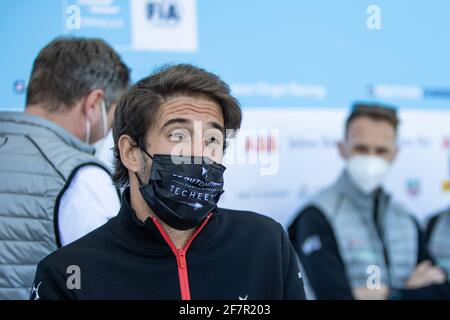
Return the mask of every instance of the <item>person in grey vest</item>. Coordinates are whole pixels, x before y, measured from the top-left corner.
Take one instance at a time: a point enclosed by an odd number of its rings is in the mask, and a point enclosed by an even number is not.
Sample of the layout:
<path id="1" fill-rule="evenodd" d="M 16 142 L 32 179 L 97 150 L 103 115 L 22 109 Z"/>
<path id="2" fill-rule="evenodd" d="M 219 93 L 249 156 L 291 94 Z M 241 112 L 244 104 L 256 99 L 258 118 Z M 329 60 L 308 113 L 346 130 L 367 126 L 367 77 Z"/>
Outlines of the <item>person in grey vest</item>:
<path id="1" fill-rule="evenodd" d="M 129 71 L 117 53 L 101 39 L 57 38 L 42 49 L 34 61 L 27 89 L 25 112 L 0 112 L 0 299 L 25 299 L 29 297 L 37 264 L 43 258 L 58 248 L 75 240 L 104 224 L 120 207 L 120 199 L 108 170 L 94 155 L 94 143 L 103 138 L 111 125 L 115 106 L 120 96 L 129 86 Z"/>
<path id="2" fill-rule="evenodd" d="M 386 106 L 373 104 L 356 104 L 345 124 L 345 140 L 338 145 L 340 153 L 345 162 L 345 168 L 335 183 L 318 194 L 302 209 L 289 228 L 290 237 L 299 256 L 301 265 L 304 270 L 306 279 L 313 296 L 318 299 L 408 299 L 449 298 L 449 290 L 443 270 L 434 265 L 426 247 L 424 236 L 418 224 L 409 211 L 396 201 L 383 189 L 382 184 L 397 153 L 397 129 L 399 121 L 395 109 Z"/>
<path id="3" fill-rule="evenodd" d="M 450 209 L 447 209 L 436 214 L 431 217 L 428 221 L 427 226 L 427 230 L 426 235 L 428 248 L 432 256 L 436 261 L 439 266 L 445 270 L 447 278 L 450 283 Z"/>

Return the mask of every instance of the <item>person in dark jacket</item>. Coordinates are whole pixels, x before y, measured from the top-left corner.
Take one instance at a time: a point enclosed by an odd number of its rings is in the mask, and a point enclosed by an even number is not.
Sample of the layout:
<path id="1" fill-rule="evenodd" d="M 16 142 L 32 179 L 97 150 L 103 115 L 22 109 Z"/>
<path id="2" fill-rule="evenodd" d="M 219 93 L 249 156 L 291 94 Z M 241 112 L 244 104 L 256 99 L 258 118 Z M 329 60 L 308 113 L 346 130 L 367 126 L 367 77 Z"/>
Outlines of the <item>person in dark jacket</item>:
<path id="1" fill-rule="evenodd" d="M 238 129 L 241 123 L 241 112 L 238 101 L 231 95 L 229 87 L 215 75 L 190 65 L 165 67 L 131 87 L 118 103 L 113 128 L 115 147 L 115 181 L 119 187 L 127 187 L 123 193 L 120 213 L 106 224 L 79 240 L 53 253 L 39 263 L 30 299 L 233 299 L 237 300 L 256 299 L 305 299 L 303 284 L 295 252 L 281 225 L 269 218 L 255 213 L 218 209 L 217 203 L 223 191 L 223 174 L 225 167 L 221 164 L 227 136 Z"/>
<path id="2" fill-rule="evenodd" d="M 427 247 L 430 252 L 431 256 L 435 259 L 437 264 L 446 272 L 448 282 L 450 283 L 450 209 L 448 208 L 433 215 L 428 219 L 427 224 L 426 237 Z"/>
<path id="3" fill-rule="evenodd" d="M 395 109 L 383 105 L 362 103 L 356 104 L 345 124 L 345 141 L 339 144 L 340 153 L 346 161 L 346 167 L 336 182 L 313 198 L 300 212 L 289 228 L 290 237 L 299 255 L 307 281 L 316 299 L 444 299 L 449 297 L 449 288 L 443 270 L 435 265 L 427 249 L 422 231 L 412 214 L 383 189 L 383 182 L 397 153 L 396 143 L 398 119 Z"/>

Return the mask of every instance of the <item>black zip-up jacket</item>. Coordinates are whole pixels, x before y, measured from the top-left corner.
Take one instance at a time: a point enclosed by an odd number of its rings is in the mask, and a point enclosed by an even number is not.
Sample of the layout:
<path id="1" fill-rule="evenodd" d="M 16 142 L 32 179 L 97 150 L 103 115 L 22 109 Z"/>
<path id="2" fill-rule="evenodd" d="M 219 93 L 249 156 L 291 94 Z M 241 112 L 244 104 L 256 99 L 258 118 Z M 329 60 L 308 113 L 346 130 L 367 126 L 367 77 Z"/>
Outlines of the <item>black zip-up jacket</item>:
<path id="1" fill-rule="evenodd" d="M 249 299 L 305 299 L 304 290 L 295 252 L 286 234 L 280 224 L 269 218 L 255 213 L 220 209 L 209 215 L 183 249 L 176 249 L 156 219 L 148 218 L 144 223 L 138 220 L 129 203 L 129 188 L 122 197 L 122 206 L 119 214 L 101 227 L 75 242 L 56 251 L 41 261 L 38 266 L 30 299 L 230 299 L 234 300 Z"/>

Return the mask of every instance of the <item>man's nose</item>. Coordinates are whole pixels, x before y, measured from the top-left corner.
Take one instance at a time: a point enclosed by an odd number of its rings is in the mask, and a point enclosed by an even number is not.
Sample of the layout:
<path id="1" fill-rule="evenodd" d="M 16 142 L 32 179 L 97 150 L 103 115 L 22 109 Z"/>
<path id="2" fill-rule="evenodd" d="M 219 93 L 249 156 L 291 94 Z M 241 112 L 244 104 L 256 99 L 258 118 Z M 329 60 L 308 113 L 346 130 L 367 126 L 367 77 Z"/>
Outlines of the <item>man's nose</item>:
<path id="1" fill-rule="evenodd" d="M 206 145 L 206 144 L 202 136 L 197 136 L 192 140 L 192 144 L 191 148 L 192 152 L 192 156 L 203 156 L 205 151 Z"/>

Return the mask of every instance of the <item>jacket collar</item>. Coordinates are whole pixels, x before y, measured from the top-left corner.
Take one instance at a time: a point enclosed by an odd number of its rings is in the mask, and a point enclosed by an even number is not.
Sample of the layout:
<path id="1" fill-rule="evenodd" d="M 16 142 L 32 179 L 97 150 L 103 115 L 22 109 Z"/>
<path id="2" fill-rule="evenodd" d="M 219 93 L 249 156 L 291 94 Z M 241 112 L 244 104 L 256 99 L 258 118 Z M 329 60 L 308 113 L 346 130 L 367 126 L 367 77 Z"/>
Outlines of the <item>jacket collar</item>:
<path id="1" fill-rule="evenodd" d="M 52 121 L 42 117 L 22 112 L 0 112 L 0 123 L 2 128 L 2 132 L 6 133 L 36 136 L 56 136 L 66 144 L 79 150 L 86 153 L 94 154 L 95 150 L 94 146 L 81 141 L 66 130 Z"/>
<path id="2" fill-rule="evenodd" d="M 137 218 L 136 214 L 130 203 L 130 189 L 129 187 L 124 190 L 122 196 L 121 209 L 116 217 L 111 220 L 109 225 L 112 231 L 120 238 L 130 246 L 147 251 L 166 253 L 172 252 L 170 248 L 150 217 L 143 222 Z M 219 212 L 215 212 L 200 233 L 196 237 L 190 246 L 190 250 L 194 248 L 203 246 L 213 241 L 221 223 L 222 214 Z"/>
<path id="3" fill-rule="evenodd" d="M 345 169 L 338 179 L 335 186 L 337 187 L 339 192 L 351 202 L 357 208 L 361 210 L 361 212 L 366 212 L 371 215 L 375 198 L 378 195 L 380 203 L 385 203 L 389 200 L 389 196 L 381 187 L 369 194 L 366 194 L 362 191 L 357 186 L 350 177 L 347 171 Z"/>

